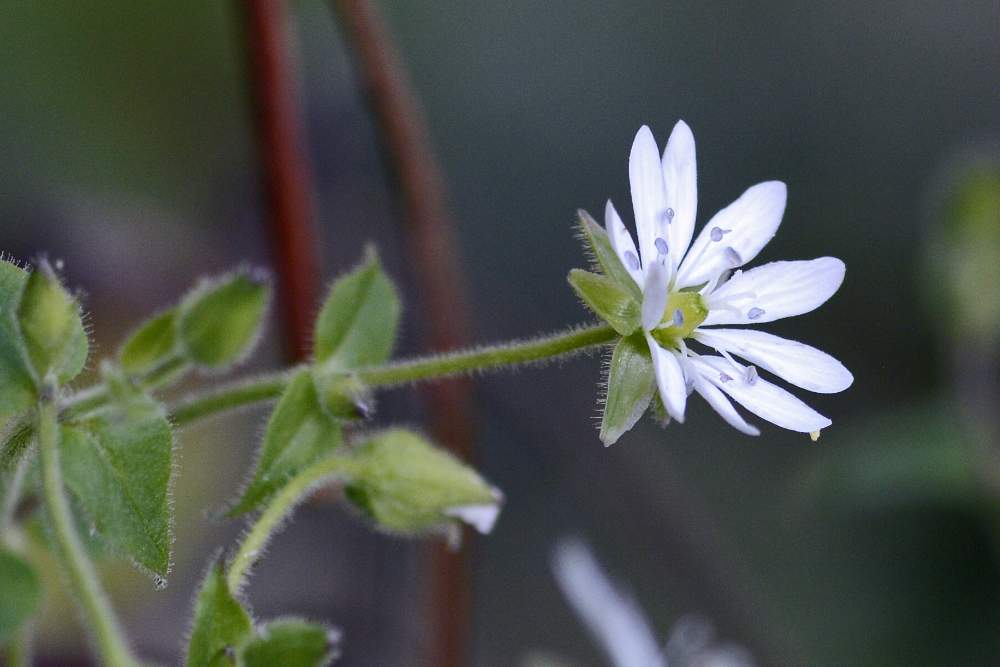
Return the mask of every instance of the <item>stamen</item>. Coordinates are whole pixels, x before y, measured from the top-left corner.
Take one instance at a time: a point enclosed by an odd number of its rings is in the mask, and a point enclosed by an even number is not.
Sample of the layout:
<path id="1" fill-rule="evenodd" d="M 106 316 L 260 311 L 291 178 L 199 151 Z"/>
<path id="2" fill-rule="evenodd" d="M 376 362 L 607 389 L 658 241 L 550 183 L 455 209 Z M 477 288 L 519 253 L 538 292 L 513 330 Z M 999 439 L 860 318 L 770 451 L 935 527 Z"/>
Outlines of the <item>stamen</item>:
<path id="1" fill-rule="evenodd" d="M 751 365 L 746 368 L 745 380 L 748 385 L 754 385 L 758 378 L 758 374 L 755 366 Z"/>
<path id="2" fill-rule="evenodd" d="M 757 319 L 765 313 L 764 309 L 757 307 L 752 307 L 747 314 L 748 319 L 753 320 Z"/>
<path id="3" fill-rule="evenodd" d="M 729 229 L 722 229 L 719 227 L 713 227 L 710 232 L 710 237 L 713 242 L 717 242 L 721 241 L 724 235 L 729 233 L 733 230 Z"/>
<path id="4" fill-rule="evenodd" d="M 640 264 L 638 259 L 636 255 L 631 250 L 624 252 L 624 258 L 626 263 L 631 270 L 635 271 L 640 268 Z"/>
<path id="5" fill-rule="evenodd" d="M 669 248 L 667 242 L 661 237 L 657 237 L 654 242 L 654 246 L 659 254 L 664 255 L 668 254 Z"/>
<path id="6" fill-rule="evenodd" d="M 733 268 L 740 266 L 743 262 L 742 258 L 736 250 L 730 246 L 726 248 L 725 253 L 726 258 L 729 262 Z"/>
<path id="7" fill-rule="evenodd" d="M 675 212 L 672 208 L 668 207 L 665 212 L 665 213 L 668 223 L 671 223 L 675 215 Z"/>
<path id="8" fill-rule="evenodd" d="M 674 326 L 679 328 L 683 327 L 685 319 L 683 313 L 681 309 L 676 309 L 673 314 L 672 318 Z"/>
<path id="9" fill-rule="evenodd" d="M 732 381 L 733 378 L 731 376 L 724 372 L 720 372 L 719 377 L 721 382 L 726 383 Z"/>

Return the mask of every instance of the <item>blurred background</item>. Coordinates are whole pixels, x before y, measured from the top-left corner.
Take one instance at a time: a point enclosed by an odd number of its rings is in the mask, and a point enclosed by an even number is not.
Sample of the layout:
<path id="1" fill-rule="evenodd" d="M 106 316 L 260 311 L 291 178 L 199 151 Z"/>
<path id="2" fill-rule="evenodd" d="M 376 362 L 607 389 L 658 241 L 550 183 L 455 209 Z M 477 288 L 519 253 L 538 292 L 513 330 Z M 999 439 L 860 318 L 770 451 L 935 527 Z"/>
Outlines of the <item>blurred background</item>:
<path id="1" fill-rule="evenodd" d="M 456 243 L 439 261 L 462 269 L 444 281 L 467 297 L 471 337 L 480 342 L 527 336 L 589 319 L 564 281 L 568 270 L 585 264 L 571 226 L 577 207 L 598 213 L 609 196 L 630 221 L 626 156 L 635 131 L 646 122 L 662 144 L 678 117 L 690 123 L 698 143 L 699 225 L 755 182 L 779 178 L 789 185 L 784 225 L 757 262 L 834 255 L 849 267 L 841 291 L 817 313 L 769 325 L 767 330 L 815 345 L 841 359 L 857 378 L 849 392 L 804 398 L 835 422 L 819 442 L 766 425 L 757 440 L 740 435 L 695 400 L 686 424 L 663 430 L 648 420 L 607 450 L 595 433 L 600 359 L 592 356 L 461 384 L 451 395 L 471 395 L 472 458 L 508 499 L 493 535 L 465 542 L 472 577 L 470 605 L 434 603 L 434 571 L 444 561 L 427 546 L 374 534 L 333 502 L 314 502 L 276 539 L 248 591 L 258 617 L 297 613 L 331 621 L 345 630 L 343 665 L 433 665 L 440 617 L 459 629 L 460 665 L 519 665 L 546 656 L 579 666 L 607 664 L 561 595 L 550 572 L 551 549 L 563 535 L 584 538 L 607 569 L 632 592 L 662 636 L 688 612 L 711 619 L 719 636 L 747 647 L 759 665 L 1000 665 L 1000 391 L 1000 10 L 995 2 L 597 2 L 421 3 L 387 0 L 378 4 L 424 115 L 446 189 Z M 0 40 L 0 249 L 23 261 L 43 252 L 65 260 L 68 282 L 83 289 L 99 356 L 110 354 L 137 320 L 175 299 L 201 275 L 243 263 L 279 265 L 262 158 L 246 5 L 236 3 L 103 1 L 98 3 L 5 3 Z M 299 138 L 306 153 L 319 271 L 324 282 L 352 265 L 373 240 L 408 298 L 401 354 L 416 354 L 449 336 L 439 317 L 451 307 L 427 291 L 428 250 L 407 231 L 407 206 L 382 127 L 368 102 L 357 42 L 345 29 L 346 3 L 290 2 L 283 23 Z M 190 428 L 180 438 L 174 574 L 162 593 L 126 563 L 108 563 L 111 592 L 143 656 L 177 662 L 195 586 L 215 549 L 231 543 L 243 526 L 215 522 L 209 515 L 231 497 L 249 467 L 267 411 L 258 409 Z M 52 592 L 39 630 L 39 664 L 88 665 L 70 603 Z M 423 393 L 386 393 L 378 423 L 462 420 Z M 286 363 L 289 331 L 278 307 L 261 353 L 243 373 Z"/>

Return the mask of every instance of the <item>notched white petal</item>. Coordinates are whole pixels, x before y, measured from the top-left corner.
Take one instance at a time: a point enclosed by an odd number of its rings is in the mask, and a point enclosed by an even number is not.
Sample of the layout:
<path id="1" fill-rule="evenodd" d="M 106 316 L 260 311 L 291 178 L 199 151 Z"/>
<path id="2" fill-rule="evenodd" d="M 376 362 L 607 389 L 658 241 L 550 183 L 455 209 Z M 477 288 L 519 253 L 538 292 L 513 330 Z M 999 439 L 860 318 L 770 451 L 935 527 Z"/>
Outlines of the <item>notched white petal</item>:
<path id="1" fill-rule="evenodd" d="M 794 385 L 818 393 L 836 393 L 847 389 L 853 382 L 853 375 L 834 357 L 811 346 L 764 332 L 750 329 L 699 329 L 694 332 L 695 339 L 710 347 L 739 356 L 771 372 Z"/>
<path id="2" fill-rule="evenodd" d="M 745 421 L 722 391 L 713 384 L 696 372 L 694 383 L 694 388 L 728 424 L 745 434 L 757 437 L 760 433 L 758 428 Z M 727 373 L 720 373 L 720 381 L 727 382 L 733 380 Z"/>
<path id="3" fill-rule="evenodd" d="M 503 495 L 498 489 L 493 489 L 495 503 L 462 505 L 446 509 L 443 513 L 447 516 L 458 519 L 470 525 L 482 534 L 489 534 L 492 530 L 499 515 L 503 501 Z"/>
<path id="4" fill-rule="evenodd" d="M 662 160 L 662 164 L 667 206 L 675 212 L 668 225 L 668 241 L 674 266 L 678 266 L 691 241 L 695 224 L 697 207 L 697 187 L 695 142 L 692 132 L 686 123 L 682 120 L 676 123 L 666 145 Z"/>
<path id="5" fill-rule="evenodd" d="M 648 333 L 646 337 L 651 351 L 658 390 L 664 406 L 668 414 L 679 422 L 683 424 L 687 397 L 687 387 L 684 374 L 676 354 L 661 347 Z"/>
<path id="6" fill-rule="evenodd" d="M 661 262 L 655 262 L 648 268 L 643 289 L 643 299 L 641 313 L 642 323 L 644 330 L 648 331 L 658 326 L 664 314 L 668 297 L 668 281 L 669 277 L 667 269 Z"/>
<path id="7" fill-rule="evenodd" d="M 643 282 L 639 256 L 633 239 L 610 200 L 607 200 L 605 210 L 605 228 L 611 245 L 621 262 L 638 286 L 642 288 Z"/>
<path id="8" fill-rule="evenodd" d="M 661 161 L 657 145 L 650 129 L 644 125 L 638 132 L 633 143 L 629 161 L 629 174 L 632 200 L 644 273 L 648 273 L 649 267 L 658 255 L 655 246 L 655 238 L 667 238 L 667 208 Z"/>
<path id="9" fill-rule="evenodd" d="M 691 360 L 702 377 L 723 391 L 748 410 L 762 418 L 783 428 L 799 432 L 810 433 L 827 427 L 831 424 L 831 420 L 817 412 L 788 392 L 761 378 L 757 378 L 752 384 L 742 381 L 723 382 L 719 378 L 720 373 L 734 373 L 737 378 L 744 378 L 747 368 L 720 357 L 702 356 Z"/>
<path id="10" fill-rule="evenodd" d="M 819 307 L 838 290 L 844 279 L 845 267 L 841 260 L 830 256 L 811 260 L 772 262 L 756 268 L 734 274 L 728 281 L 714 290 L 708 297 L 709 314 L 703 326 L 730 324 L 758 324 L 807 313 Z"/>

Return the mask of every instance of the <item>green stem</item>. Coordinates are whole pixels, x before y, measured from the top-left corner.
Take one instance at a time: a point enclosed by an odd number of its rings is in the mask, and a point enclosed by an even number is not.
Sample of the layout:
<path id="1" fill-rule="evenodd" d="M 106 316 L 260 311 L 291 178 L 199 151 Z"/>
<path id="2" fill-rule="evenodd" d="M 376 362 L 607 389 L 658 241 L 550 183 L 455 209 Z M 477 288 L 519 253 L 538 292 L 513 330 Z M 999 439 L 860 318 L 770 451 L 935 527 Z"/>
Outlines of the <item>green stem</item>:
<path id="1" fill-rule="evenodd" d="M 250 568 L 256 561 L 272 535 L 283 526 L 285 518 L 313 487 L 332 476 L 349 472 L 353 463 L 352 459 L 340 457 L 328 457 L 313 464 L 296 475 L 274 496 L 246 534 L 236 553 L 229 563 L 227 582 L 231 591 L 239 591 Z"/>
<path id="2" fill-rule="evenodd" d="M 145 373 L 130 378 L 141 391 L 148 392 L 161 388 L 180 377 L 184 372 L 190 368 L 190 364 L 182 356 L 170 356 L 159 363 Z M 102 383 L 88 387 L 77 392 L 61 403 L 63 417 L 67 419 L 78 418 L 102 407 L 108 402 L 109 398 L 107 387 Z"/>
<path id="3" fill-rule="evenodd" d="M 530 363 L 574 354 L 612 342 L 618 335 L 609 325 L 602 324 L 572 329 L 545 337 L 442 354 L 360 369 L 356 373 L 360 381 L 372 388 L 386 387 L 468 373 Z M 217 388 L 185 400 L 171 410 L 172 421 L 179 426 L 216 413 L 279 397 L 291 375 L 287 370 Z"/>
<path id="4" fill-rule="evenodd" d="M 5 655 L 7 661 L 5 664 L 11 667 L 31 667 L 33 661 L 32 656 L 32 623 L 28 622 L 9 640 L 0 655 Z"/>
<path id="5" fill-rule="evenodd" d="M 101 656 L 103 664 L 113 667 L 131 666 L 136 664 L 108 601 L 99 583 L 96 572 L 75 529 L 63 485 L 58 449 L 59 431 L 56 406 L 52 402 L 43 400 L 39 403 L 37 431 L 39 441 L 44 500 L 50 520 L 55 546 L 66 570 L 80 606 L 84 622 L 93 632 L 96 646 Z"/>

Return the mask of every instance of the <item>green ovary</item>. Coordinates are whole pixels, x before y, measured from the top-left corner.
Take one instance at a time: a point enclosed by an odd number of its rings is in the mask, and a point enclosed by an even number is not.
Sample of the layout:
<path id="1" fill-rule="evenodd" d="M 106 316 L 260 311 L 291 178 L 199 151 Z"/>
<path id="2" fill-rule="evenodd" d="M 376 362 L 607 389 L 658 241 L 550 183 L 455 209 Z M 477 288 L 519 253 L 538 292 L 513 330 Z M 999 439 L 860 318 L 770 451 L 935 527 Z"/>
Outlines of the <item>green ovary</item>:
<path id="1" fill-rule="evenodd" d="M 697 292 L 680 291 L 669 295 L 660 325 L 650 333 L 659 344 L 667 348 L 679 348 L 679 342 L 690 335 L 706 318 L 709 311 L 702 296 Z"/>

